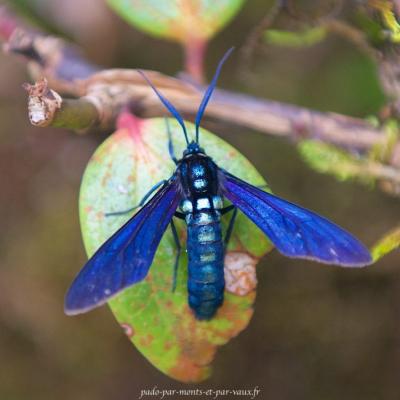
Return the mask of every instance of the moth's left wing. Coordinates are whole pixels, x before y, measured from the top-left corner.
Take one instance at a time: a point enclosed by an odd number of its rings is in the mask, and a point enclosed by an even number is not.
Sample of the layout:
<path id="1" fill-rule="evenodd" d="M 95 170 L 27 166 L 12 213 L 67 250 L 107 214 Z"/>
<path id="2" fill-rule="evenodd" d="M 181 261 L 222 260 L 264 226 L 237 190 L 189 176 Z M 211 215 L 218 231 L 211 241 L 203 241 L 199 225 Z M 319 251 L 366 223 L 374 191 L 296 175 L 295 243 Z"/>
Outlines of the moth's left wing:
<path id="1" fill-rule="evenodd" d="M 321 262 L 343 266 L 359 267 L 372 263 L 371 256 L 367 248 L 359 241 L 349 233 L 333 223 L 309 210 L 305 209 L 259 189 L 220 169 L 219 177 L 223 195 L 237 207 L 263 231 L 274 244 L 279 251 L 286 256 L 291 257 L 305 258 Z"/>
<path id="2" fill-rule="evenodd" d="M 84 313 L 103 304 L 110 298 L 122 290 L 145 278 L 152 263 L 156 250 L 163 235 L 181 200 L 180 182 L 177 176 L 173 176 L 135 215 L 103 244 L 89 260 L 74 280 L 66 295 L 65 304 L 65 312 L 69 315 Z"/>

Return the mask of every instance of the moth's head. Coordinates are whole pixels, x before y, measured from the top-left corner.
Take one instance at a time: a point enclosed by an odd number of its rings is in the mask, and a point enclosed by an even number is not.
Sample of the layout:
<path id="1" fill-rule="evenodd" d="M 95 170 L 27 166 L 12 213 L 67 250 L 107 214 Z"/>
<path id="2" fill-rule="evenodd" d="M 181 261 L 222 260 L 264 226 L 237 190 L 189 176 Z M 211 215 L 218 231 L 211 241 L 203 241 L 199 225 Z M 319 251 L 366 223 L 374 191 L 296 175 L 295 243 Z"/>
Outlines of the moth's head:
<path id="1" fill-rule="evenodd" d="M 190 155 L 196 154 L 200 154 L 205 155 L 205 152 L 203 148 L 199 146 L 199 145 L 197 142 L 193 141 L 191 142 L 190 142 L 186 149 L 185 149 L 183 153 L 183 157 Z"/>
<path id="2" fill-rule="evenodd" d="M 197 113 L 195 120 L 195 140 L 189 143 L 189 139 L 184 121 L 182 117 L 178 111 L 155 87 L 143 72 L 139 70 L 138 71 L 147 82 L 153 90 L 165 107 L 175 118 L 182 128 L 186 142 L 187 147 L 183 154 L 183 157 L 193 154 L 205 155 L 204 151 L 198 144 L 199 142 L 200 124 L 202 117 L 216 85 L 219 74 L 223 64 L 233 50 L 233 47 L 227 51 L 219 63 L 213 78 L 205 92 Z"/>

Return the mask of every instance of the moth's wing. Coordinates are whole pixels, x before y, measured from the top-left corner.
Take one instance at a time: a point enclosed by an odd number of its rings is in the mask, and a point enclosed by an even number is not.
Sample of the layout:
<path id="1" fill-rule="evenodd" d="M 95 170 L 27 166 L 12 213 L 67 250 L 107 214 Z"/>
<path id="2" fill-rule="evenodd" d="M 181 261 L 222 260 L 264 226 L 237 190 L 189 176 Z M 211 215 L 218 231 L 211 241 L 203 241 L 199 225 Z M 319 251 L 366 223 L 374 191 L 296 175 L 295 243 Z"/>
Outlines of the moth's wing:
<path id="1" fill-rule="evenodd" d="M 122 290 L 145 278 L 152 263 L 156 250 L 163 235 L 181 200 L 181 194 L 179 180 L 174 175 L 135 215 L 103 244 L 89 260 L 74 280 L 66 295 L 65 304 L 65 311 L 67 315 L 72 315 L 86 312 L 105 303 L 110 298 Z"/>
<path id="2" fill-rule="evenodd" d="M 325 263 L 356 267 L 364 266 L 372 262 L 371 256 L 367 248 L 352 235 L 328 220 L 312 212 L 259 189 L 220 169 L 219 176 L 223 195 L 237 207 L 264 232 L 282 254 L 289 257 L 305 258 Z"/>

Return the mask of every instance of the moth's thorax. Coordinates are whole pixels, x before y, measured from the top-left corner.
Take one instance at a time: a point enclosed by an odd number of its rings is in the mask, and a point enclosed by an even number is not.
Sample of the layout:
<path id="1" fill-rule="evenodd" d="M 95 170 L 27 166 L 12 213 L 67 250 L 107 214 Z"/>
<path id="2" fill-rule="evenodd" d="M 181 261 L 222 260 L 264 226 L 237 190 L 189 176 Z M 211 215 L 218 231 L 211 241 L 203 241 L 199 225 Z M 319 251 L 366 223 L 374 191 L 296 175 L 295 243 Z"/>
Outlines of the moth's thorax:
<path id="1" fill-rule="evenodd" d="M 210 157 L 201 153 L 199 154 L 187 154 L 179 163 L 178 168 L 178 172 L 180 176 L 184 198 L 191 200 L 194 204 L 198 198 L 211 197 L 219 194 L 219 188 L 217 167 Z"/>

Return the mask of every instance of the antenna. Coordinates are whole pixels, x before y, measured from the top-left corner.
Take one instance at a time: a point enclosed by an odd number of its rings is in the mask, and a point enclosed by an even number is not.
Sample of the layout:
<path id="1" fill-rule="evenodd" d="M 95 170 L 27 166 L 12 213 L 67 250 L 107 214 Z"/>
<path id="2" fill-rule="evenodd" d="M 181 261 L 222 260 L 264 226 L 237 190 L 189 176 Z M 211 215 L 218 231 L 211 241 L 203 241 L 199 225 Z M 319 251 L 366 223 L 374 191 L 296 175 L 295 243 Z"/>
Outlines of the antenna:
<path id="1" fill-rule="evenodd" d="M 196 137 L 196 143 L 200 142 L 199 141 L 199 131 L 200 123 L 204 113 L 206 107 L 209 101 L 215 87 L 222 67 L 224 63 L 234 49 L 232 46 L 224 55 L 220 61 L 218 65 L 215 73 L 213 78 L 204 95 L 201 103 L 198 110 L 195 121 Z"/>
<path id="2" fill-rule="evenodd" d="M 180 125 L 182 127 L 187 145 L 189 145 L 189 142 L 186 128 L 182 117 L 175 107 L 158 91 L 149 79 L 144 73 L 143 71 L 139 70 L 137 70 L 147 82 L 161 101 L 168 111 L 173 115 Z"/>

